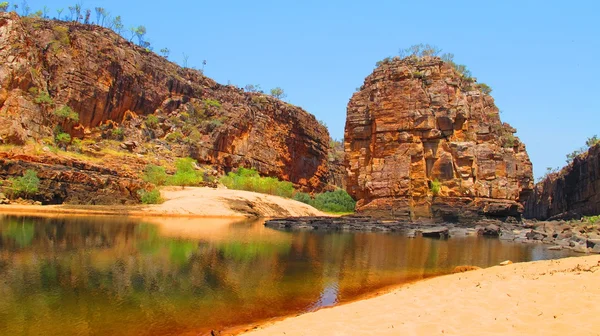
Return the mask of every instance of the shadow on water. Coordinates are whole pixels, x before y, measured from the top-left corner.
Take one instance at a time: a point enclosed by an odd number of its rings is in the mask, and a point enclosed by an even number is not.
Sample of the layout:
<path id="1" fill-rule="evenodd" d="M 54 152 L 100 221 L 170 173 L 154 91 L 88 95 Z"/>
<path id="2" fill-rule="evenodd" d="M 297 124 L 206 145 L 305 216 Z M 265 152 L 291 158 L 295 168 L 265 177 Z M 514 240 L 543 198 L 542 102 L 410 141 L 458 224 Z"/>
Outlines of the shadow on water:
<path id="1" fill-rule="evenodd" d="M 559 251 L 549 251 L 538 245 L 522 245 L 475 237 L 438 240 L 423 238 L 409 239 L 398 235 L 368 233 L 281 232 L 264 228 L 262 221 L 238 221 L 226 219 L 192 219 L 170 218 L 137 219 L 105 217 L 67 217 L 41 218 L 17 216 L 0 216 L 0 323 L 0 335 L 69 334 L 152 335 L 196 334 L 279 316 L 308 311 L 354 299 L 382 288 L 449 272 L 457 265 L 491 266 L 503 260 L 524 261 L 567 256 Z"/>

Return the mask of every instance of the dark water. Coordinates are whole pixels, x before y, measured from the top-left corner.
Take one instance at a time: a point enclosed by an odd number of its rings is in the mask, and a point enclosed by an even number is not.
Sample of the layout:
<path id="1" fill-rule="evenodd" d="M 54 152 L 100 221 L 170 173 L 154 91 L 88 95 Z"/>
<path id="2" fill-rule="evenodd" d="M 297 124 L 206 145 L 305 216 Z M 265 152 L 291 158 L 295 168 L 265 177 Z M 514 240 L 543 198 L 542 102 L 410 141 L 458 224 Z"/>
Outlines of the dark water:
<path id="1" fill-rule="evenodd" d="M 0 216 L 0 335 L 194 335 L 273 317 L 313 310 L 374 292 L 383 287 L 450 272 L 457 265 L 490 266 L 507 259 L 521 261 L 563 257 L 565 252 L 545 250 L 541 245 L 514 244 L 485 238 L 453 238 L 447 241 L 424 238 L 409 239 L 400 236 L 372 233 L 287 233 L 264 228 L 260 222 L 195 219 L 152 219 L 152 221 L 104 217 L 73 217 L 45 218 Z"/>

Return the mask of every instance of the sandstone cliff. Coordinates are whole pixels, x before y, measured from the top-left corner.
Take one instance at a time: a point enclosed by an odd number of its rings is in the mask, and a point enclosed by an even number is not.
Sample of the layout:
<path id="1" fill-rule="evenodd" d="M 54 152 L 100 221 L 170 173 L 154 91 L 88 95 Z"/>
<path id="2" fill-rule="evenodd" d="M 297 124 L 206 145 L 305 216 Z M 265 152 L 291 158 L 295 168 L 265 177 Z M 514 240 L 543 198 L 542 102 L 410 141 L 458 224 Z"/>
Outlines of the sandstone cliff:
<path id="1" fill-rule="evenodd" d="M 492 97 L 482 92 L 482 88 L 475 80 L 459 74 L 454 66 L 436 57 L 409 57 L 402 60 L 398 58 L 384 62 L 367 78 L 359 91 L 354 94 L 348 105 L 345 133 L 345 145 L 348 192 L 358 200 L 357 209 L 362 213 L 407 219 L 434 218 L 451 221 L 464 221 L 473 220 L 483 215 L 498 217 L 514 216 L 518 218 L 524 209 L 520 203 L 532 189 L 532 167 L 524 146 L 514 134 L 517 130 L 500 121 L 499 112 Z"/>
<path id="2" fill-rule="evenodd" d="M 190 156 L 225 172 L 241 166 L 254 167 L 262 174 L 290 181 L 306 191 L 322 190 L 328 181 L 337 180 L 331 176 L 328 160 L 329 136 L 326 128 L 318 123 L 314 116 L 301 109 L 264 94 L 246 92 L 233 86 L 220 85 L 196 70 L 181 67 L 122 38 L 110 30 L 93 25 L 20 17 L 14 13 L 0 13 L 0 142 L 22 145 L 33 141 L 43 145 L 51 144 L 57 133 L 66 132 L 75 140 L 63 146 L 83 154 L 92 146 L 97 150 L 109 146 L 122 147 L 148 162 L 172 161 L 176 157 Z M 126 162 L 105 162 L 108 166 L 127 168 Z M 56 111 L 69 107 L 74 114 L 66 115 Z"/>
<path id="3" fill-rule="evenodd" d="M 567 219 L 578 218 L 582 216 L 594 216 L 600 214 L 600 145 L 596 144 L 585 153 L 578 156 L 567 166 L 558 172 L 547 175 L 544 179 L 536 184 L 534 190 L 525 202 L 525 217 L 543 220 L 551 219 Z"/>

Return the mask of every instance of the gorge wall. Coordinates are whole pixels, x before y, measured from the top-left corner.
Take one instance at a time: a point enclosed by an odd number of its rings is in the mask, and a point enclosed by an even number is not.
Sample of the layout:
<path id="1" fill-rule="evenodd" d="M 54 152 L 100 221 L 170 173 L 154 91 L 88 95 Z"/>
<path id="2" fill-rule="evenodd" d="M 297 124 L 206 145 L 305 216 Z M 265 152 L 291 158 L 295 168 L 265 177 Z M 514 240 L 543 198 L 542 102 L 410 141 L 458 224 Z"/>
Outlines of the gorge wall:
<path id="1" fill-rule="evenodd" d="M 492 97 L 482 92 L 485 88 L 474 80 L 458 73 L 454 66 L 436 57 L 409 57 L 402 60 L 398 58 L 383 62 L 365 80 L 360 90 L 353 95 L 348 105 L 345 132 L 345 146 L 347 178 L 347 191 L 358 200 L 357 209 L 361 213 L 378 216 L 410 219 L 433 218 L 449 221 L 469 221 L 485 216 L 499 217 L 520 216 L 524 210 L 521 203 L 533 189 L 532 166 L 524 146 L 514 134 L 517 130 L 500 121 L 499 112 Z"/>
<path id="2" fill-rule="evenodd" d="M 567 219 L 578 218 L 582 216 L 594 216 L 600 214 L 600 144 L 593 146 L 585 153 L 579 155 L 567 166 L 558 172 L 552 173 L 536 184 L 531 195 L 525 200 L 525 217 L 539 220 L 556 219 Z"/>
<path id="3" fill-rule="evenodd" d="M 340 180 L 331 173 L 336 170 L 328 160 L 329 136 L 327 129 L 310 114 L 302 109 L 261 93 L 248 92 L 231 85 L 220 85 L 196 70 L 182 67 L 128 41 L 110 30 L 94 25 L 20 17 L 14 13 L 0 13 L 0 143 L 22 145 L 28 142 L 49 143 L 55 137 L 58 129 L 95 146 L 110 141 L 126 142 L 128 150 L 150 162 L 171 161 L 176 157 L 190 156 L 202 163 L 211 165 L 224 172 L 240 167 L 254 167 L 262 174 L 289 181 L 305 191 L 320 191 L 331 181 Z M 67 118 L 56 115 L 56 109 L 70 107 L 77 117 Z M 103 162 L 116 171 L 127 168 L 127 164 Z"/>

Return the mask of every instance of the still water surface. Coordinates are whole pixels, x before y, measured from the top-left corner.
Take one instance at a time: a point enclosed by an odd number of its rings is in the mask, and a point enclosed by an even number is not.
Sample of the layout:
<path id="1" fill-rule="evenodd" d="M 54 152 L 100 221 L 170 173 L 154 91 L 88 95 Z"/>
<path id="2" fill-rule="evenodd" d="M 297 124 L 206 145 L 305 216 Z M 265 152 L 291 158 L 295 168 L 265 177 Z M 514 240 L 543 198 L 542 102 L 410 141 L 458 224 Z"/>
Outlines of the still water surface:
<path id="1" fill-rule="evenodd" d="M 522 261 L 564 257 L 566 252 L 545 250 L 541 245 L 513 244 L 497 240 L 472 237 L 441 240 L 422 238 L 409 239 L 401 236 L 377 233 L 338 233 L 282 232 L 262 227 L 263 221 L 235 221 L 220 219 L 135 219 L 104 217 L 67 217 L 45 218 L 0 215 L 0 335 L 195 335 L 279 316 L 304 312 L 354 299 L 382 288 L 449 272 L 457 265 L 491 266 L 507 259 Z"/>

